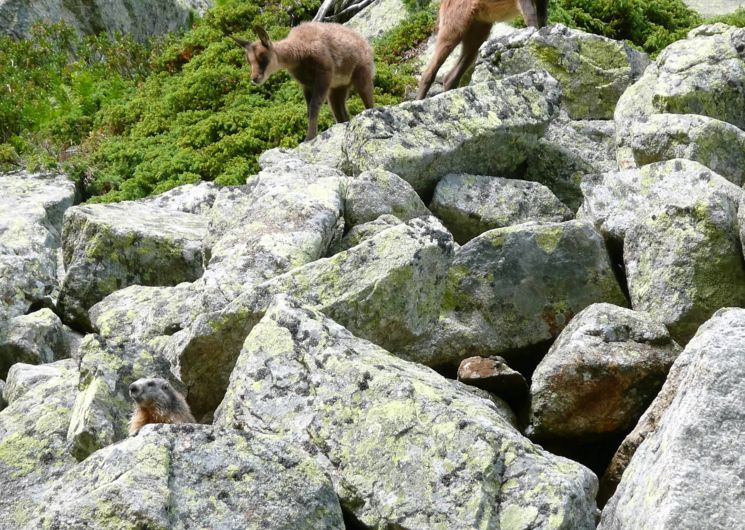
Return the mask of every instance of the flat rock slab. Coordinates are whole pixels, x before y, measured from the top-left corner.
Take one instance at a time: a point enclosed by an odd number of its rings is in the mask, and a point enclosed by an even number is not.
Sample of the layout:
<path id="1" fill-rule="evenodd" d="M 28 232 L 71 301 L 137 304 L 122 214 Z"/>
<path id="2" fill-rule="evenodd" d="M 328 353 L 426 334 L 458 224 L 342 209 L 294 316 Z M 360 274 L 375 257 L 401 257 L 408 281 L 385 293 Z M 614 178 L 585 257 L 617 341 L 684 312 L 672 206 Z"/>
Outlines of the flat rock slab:
<path id="1" fill-rule="evenodd" d="M 63 249 L 66 274 L 62 284 L 59 306 L 66 320 L 86 327 L 90 326 L 87 310 L 110 293 L 130 285 L 144 285 L 151 286 L 172 285 L 197 279 L 203 274 L 204 242 L 207 234 L 208 220 L 202 216 L 159 208 L 136 202 L 79 206 L 68 210 L 65 217 Z"/>
<path id="2" fill-rule="evenodd" d="M 260 429 L 275 432 L 294 446 L 310 450 L 330 474 L 343 506 L 367 527 L 433 528 L 538 528 L 589 529 L 595 526 L 595 476 L 577 463 L 549 454 L 522 437 L 491 401 L 474 394 L 463 385 L 454 384 L 428 368 L 396 358 L 370 342 L 358 338 L 318 312 L 304 309 L 287 298 L 279 297 L 246 340 L 227 393 L 215 417 L 215 425 L 249 430 Z"/>
<path id="3" fill-rule="evenodd" d="M 712 16 L 728 14 L 735 11 L 740 8 L 745 7 L 745 1 L 741 0 L 683 0 L 687 5 L 698 12 L 707 17 Z"/>

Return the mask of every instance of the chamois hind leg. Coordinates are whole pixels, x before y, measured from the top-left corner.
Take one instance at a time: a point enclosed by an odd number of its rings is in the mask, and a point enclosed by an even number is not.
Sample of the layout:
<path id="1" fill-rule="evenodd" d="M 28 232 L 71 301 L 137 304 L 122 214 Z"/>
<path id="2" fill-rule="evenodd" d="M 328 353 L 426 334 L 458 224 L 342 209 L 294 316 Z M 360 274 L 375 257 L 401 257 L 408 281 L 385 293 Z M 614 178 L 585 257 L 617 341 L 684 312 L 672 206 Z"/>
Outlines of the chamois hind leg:
<path id="1" fill-rule="evenodd" d="M 352 84 L 362 100 L 366 109 L 374 108 L 374 100 L 373 96 L 374 92 L 373 81 L 374 73 L 370 65 L 363 65 L 356 68 L 352 76 Z"/>
<path id="2" fill-rule="evenodd" d="M 444 90 L 447 91 L 458 86 L 462 77 L 468 69 L 473 63 L 478 53 L 479 48 L 488 37 L 491 30 L 492 24 L 478 21 L 474 21 L 463 38 L 461 54 L 457 64 L 453 68 L 446 76 L 443 82 Z"/>
<path id="3" fill-rule="evenodd" d="M 447 58 L 455 48 L 460 40 L 461 36 L 446 32 L 441 30 L 438 34 L 435 52 L 422 75 L 418 84 L 417 97 L 420 100 L 425 98 L 440 68 Z"/>
<path id="4" fill-rule="evenodd" d="M 346 106 L 346 101 L 350 86 L 334 87 L 330 90 L 328 98 L 329 104 L 337 123 L 349 121 L 349 115 Z"/>
<path id="5" fill-rule="evenodd" d="M 540 28 L 538 17 L 538 12 L 536 8 L 536 0 L 523 0 L 518 0 L 518 7 L 522 15 L 527 26 L 531 26 L 533 27 Z M 537 0 L 539 2 L 544 0 Z M 546 2 L 546 8 L 547 6 L 547 0 Z"/>
<path id="6" fill-rule="evenodd" d="M 305 141 L 309 141 L 317 136 L 317 125 L 320 109 L 324 101 L 327 99 L 330 85 L 330 78 L 326 75 L 319 75 L 315 80 L 313 85 L 308 94 L 306 93 L 306 100 L 308 103 L 308 130 L 306 136 Z"/>
<path id="7" fill-rule="evenodd" d="M 537 13 L 537 27 L 540 28 L 547 26 L 548 8 L 548 4 L 549 0 L 535 0 L 535 5 Z"/>

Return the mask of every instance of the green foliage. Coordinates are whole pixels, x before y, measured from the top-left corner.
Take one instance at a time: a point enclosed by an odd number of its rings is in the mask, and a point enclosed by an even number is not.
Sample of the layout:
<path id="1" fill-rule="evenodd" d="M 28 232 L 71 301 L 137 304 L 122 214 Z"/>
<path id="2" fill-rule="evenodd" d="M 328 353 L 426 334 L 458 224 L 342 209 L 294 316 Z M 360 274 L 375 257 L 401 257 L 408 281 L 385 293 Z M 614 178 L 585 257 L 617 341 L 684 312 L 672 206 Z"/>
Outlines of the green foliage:
<path id="1" fill-rule="evenodd" d="M 745 27 L 745 7 L 741 7 L 733 13 L 726 15 L 714 17 L 708 20 L 707 19 L 707 23 L 715 23 L 719 22 L 738 27 Z"/>

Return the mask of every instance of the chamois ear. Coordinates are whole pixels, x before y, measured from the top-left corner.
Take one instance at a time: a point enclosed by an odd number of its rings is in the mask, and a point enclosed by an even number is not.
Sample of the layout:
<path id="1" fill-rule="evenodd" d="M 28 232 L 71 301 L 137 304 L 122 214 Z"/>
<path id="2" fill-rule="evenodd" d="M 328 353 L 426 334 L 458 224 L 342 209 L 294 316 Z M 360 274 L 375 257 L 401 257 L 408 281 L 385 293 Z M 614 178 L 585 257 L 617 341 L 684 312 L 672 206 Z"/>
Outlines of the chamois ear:
<path id="1" fill-rule="evenodd" d="M 263 45 L 267 48 L 272 48 L 272 42 L 269 36 L 264 28 L 257 25 L 253 27 L 253 30 L 256 34 Z"/>
<path id="2" fill-rule="evenodd" d="M 244 39 L 243 39 L 230 35 L 230 38 L 233 40 L 239 45 L 244 48 L 246 48 L 250 46 L 251 42 Z"/>

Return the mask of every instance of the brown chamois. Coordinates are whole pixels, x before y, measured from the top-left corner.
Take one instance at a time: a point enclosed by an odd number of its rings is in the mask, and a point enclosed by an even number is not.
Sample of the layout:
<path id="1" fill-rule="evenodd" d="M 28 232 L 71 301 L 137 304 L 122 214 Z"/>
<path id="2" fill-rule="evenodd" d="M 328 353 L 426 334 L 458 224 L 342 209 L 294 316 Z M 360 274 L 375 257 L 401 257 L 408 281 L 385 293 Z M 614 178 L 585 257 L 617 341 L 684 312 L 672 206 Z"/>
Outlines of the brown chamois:
<path id="1" fill-rule="evenodd" d="M 435 52 L 420 79 L 417 92 L 417 99 L 423 99 L 427 94 L 439 69 L 458 44 L 462 42 L 462 51 L 457 63 L 444 79 L 443 84 L 446 91 L 458 86 L 462 76 L 473 63 L 481 45 L 489 35 L 494 22 L 509 20 L 521 14 L 527 25 L 540 28 L 546 25 L 547 17 L 548 0 L 442 0 L 439 10 L 437 39 Z"/>
<path id="2" fill-rule="evenodd" d="M 273 43 L 265 30 L 259 26 L 252 28 L 260 40 L 252 43 L 239 38 L 231 37 L 244 48 L 247 61 L 250 65 L 252 81 L 257 84 L 263 83 L 271 74 L 280 69 L 286 69 L 302 86 L 308 109 L 308 128 L 306 141 L 317 136 L 317 121 L 321 105 L 327 99 L 337 123 L 349 121 L 346 103 L 350 88 L 354 87 L 362 99 L 365 108 L 373 108 L 373 87 L 374 67 L 372 50 L 368 42 L 353 30 L 336 23 L 307 22 L 293 28 L 286 39 Z"/>

